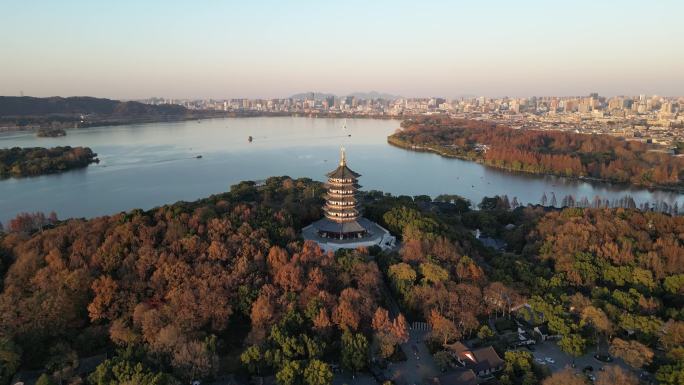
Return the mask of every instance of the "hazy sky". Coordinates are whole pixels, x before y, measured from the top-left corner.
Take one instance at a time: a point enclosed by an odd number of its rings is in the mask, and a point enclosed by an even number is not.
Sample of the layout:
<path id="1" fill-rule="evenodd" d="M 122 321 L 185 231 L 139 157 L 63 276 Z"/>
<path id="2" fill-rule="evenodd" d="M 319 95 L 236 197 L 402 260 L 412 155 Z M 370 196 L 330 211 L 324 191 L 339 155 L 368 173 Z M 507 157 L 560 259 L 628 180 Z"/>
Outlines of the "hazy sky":
<path id="1" fill-rule="evenodd" d="M 512 95 L 584 95 L 595 90 L 603 95 L 634 94 L 684 95 L 684 0 L 595 1 L 374 1 L 250 1 L 188 0 L 184 1 L 0 0 L 0 95 L 88 95 L 117 98 L 170 97 L 280 97 L 311 90 L 343 94 L 356 91 L 376 90 L 407 96 Z"/>

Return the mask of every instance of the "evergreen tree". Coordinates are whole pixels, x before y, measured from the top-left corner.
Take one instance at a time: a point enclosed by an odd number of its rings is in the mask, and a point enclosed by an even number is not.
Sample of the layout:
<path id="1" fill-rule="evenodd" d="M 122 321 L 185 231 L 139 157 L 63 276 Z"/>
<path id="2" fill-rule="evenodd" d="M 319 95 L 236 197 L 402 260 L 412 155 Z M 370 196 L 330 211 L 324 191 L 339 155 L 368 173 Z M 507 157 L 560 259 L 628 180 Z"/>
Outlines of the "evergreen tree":
<path id="1" fill-rule="evenodd" d="M 332 382 L 333 374 L 328 364 L 316 359 L 312 359 L 304 371 L 304 381 L 306 385 L 330 385 Z"/>
<path id="2" fill-rule="evenodd" d="M 360 333 L 353 334 L 346 330 L 342 337 L 342 342 L 341 361 L 343 366 L 354 373 L 355 373 L 362 369 L 366 364 L 368 360 L 368 342 L 365 336 Z"/>
<path id="3" fill-rule="evenodd" d="M 55 385 L 55 383 L 50 376 L 49 376 L 45 373 L 44 373 L 40 375 L 40 376 L 36 381 L 35 385 Z"/>
<path id="4" fill-rule="evenodd" d="M 279 385 L 294 385 L 301 384 L 302 369 L 299 361 L 286 361 L 283 366 L 276 374 L 276 380 Z"/>

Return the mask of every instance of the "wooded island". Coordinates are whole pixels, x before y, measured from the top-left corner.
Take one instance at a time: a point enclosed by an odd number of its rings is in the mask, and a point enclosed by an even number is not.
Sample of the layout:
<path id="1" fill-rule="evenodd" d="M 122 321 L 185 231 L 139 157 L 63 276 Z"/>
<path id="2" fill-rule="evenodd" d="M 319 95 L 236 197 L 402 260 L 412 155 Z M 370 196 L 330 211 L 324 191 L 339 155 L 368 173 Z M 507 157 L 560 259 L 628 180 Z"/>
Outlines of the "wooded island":
<path id="1" fill-rule="evenodd" d="M 0 149 L 0 178 L 37 176 L 47 174 L 58 173 L 73 169 L 87 167 L 89 164 L 99 162 L 97 158 L 97 154 L 87 147 L 81 147 L 59 146 L 61 147 L 47 148 L 36 147 L 30 148 L 21 148 L 17 147 L 6 149 Z"/>

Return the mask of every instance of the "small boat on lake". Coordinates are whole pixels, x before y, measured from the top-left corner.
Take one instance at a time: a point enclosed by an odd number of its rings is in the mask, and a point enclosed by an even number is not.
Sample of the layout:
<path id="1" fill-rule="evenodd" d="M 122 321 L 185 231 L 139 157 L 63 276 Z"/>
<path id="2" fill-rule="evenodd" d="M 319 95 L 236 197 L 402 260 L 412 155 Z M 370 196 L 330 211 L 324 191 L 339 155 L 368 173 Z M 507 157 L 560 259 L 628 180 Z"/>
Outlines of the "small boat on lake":
<path id="1" fill-rule="evenodd" d="M 197 154 L 196 159 L 200 159 L 204 156 L 201 155 L 198 155 Z"/>
<path id="2" fill-rule="evenodd" d="M 252 143 L 251 142 L 253 141 L 253 137 L 251 136 L 248 137 L 248 142 Z"/>

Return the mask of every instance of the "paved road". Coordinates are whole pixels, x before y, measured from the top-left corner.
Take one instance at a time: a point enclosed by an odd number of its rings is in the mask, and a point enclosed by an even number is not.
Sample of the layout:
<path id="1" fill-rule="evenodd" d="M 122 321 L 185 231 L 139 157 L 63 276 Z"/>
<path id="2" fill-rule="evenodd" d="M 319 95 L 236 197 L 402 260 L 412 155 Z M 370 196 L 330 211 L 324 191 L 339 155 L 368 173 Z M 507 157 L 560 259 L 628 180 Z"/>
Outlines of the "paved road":
<path id="1" fill-rule="evenodd" d="M 396 318 L 400 313 L 400 308 L 398 304 L 392 294 L 392 293 L 387 285 L 383 279 L 382 285 L 381 283 L 380 290 L 382 291 L 382 295 L 386 300 L 386 305 L 388 306 L 388 310 L 389 314 L 392 318 Z"/>
<path id="2" fill-rule="evenodd" d="M 564 369 L 566 367 L 571 367 L 573 360 L 571 356 L 565 353 L 558 347 L 556 343 L 548 341 L 535 345 L 535 351 L 531 352 L 535 358 L 541 359 L 551 370 L 553 372 Z M 624 369 L 631 370 L 623 361 L 618 359 L 610 363 L 604 363 L 595 359 L 593 356 L 595 352 L 592 350 L 584 355 L 575 359 L 576 371 L 580 372 L 587 366 L 593 366 L 593 373 L 595 374 L 605 365 L 619 365 Z M 555 362 L 552 364 L 543 360 L 547 357 L 552 358 Z M 522 348 L 519 350 L 526 350 L 528 349 Z"/>
<path id="3" fill-rule="evenodd" d="M 440 374 L 439 370 L 424 342 L 424 340 L 428 332 L 427 331 L 409 330 L 410 337 L 408 342 L 400 346 L 407 357 L 407 361 L 399 363 L 393 363 L 385 370 L 385 374 L 399 385 L 415 385 L 428 384 L 430 379 L 434 378 Z"/>
<path id="4" fill-rule="evenodd" d="M 369 374 L 365 373 L 359 373 L 354 377 L 349 373 L 344 372 L 340 373 L 336 373 L 333 378 L 332 385 L 377 385 L 377 381 Z"/>

